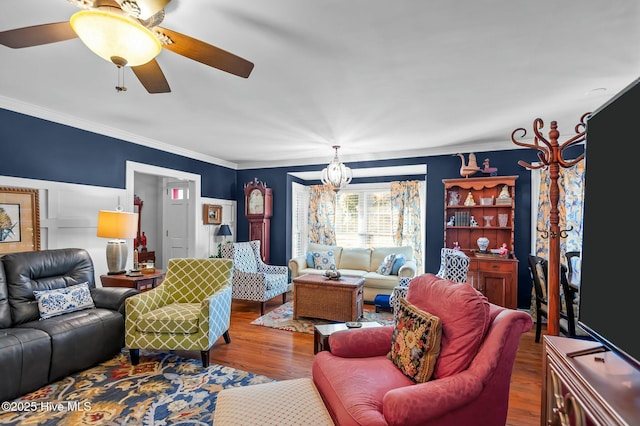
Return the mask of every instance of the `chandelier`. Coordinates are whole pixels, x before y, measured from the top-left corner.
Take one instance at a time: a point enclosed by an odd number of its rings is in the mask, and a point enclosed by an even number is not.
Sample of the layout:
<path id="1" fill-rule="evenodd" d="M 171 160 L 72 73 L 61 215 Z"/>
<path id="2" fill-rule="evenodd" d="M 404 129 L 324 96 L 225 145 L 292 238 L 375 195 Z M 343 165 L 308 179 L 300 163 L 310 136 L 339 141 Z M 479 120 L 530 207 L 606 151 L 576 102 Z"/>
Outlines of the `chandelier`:
<path id="1" fill-rule="evenodd" d="M 331 148 L 335 149 L 335 155 L 334 157 L 327 167 L 322 170 L 321 179 L 322 183 L 331 187 L 336 192 L 345 187 L 352 181 L 352 173 L 351 169 L 342 163 L 340 161 L 338 157 L 338 149 L 341 146 L 335 145 Z"/>

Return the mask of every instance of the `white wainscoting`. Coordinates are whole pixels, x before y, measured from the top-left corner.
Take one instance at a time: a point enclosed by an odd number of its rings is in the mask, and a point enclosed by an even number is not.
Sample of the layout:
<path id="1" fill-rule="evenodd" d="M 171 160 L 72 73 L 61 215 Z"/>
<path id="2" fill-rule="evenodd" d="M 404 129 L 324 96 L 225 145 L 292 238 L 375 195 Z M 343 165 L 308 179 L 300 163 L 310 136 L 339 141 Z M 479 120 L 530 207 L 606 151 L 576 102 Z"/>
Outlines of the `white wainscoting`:
<path id="1" fill-rule="evenodd" d="M 124 211 L 133 211 L 132 196 L 131 202 L 127 202 L 129 196 L 127 190 L 47 181 L 0 176 L 0 186 L 39 189 L 41 249 L 72 248 L 84 248 L 89 252 L 94 262 L 96 285 L 101 286 L 99 276 L 108 272 L 105 251 L 107 240 L 96 236 L 97 224 L 97 214 L 99 210 L 116 210 L 119 200 Z M 202 219 L 202 203 L 223 205 L 223 222 L 230 226 L 234 235 L 230 239 L 235 239 L 235 233 L 236 201 L 197 197 L 201 199 L 198 210 L 197 243 L 195 257 L 206 257 L 217 252 L 217 243 L 223 239 L 215 235 L 219 225 L 204 225 Z M 130 251 L 127 262 L 127 269 L 132 267 L 132 240 L 128 241 Z"/>

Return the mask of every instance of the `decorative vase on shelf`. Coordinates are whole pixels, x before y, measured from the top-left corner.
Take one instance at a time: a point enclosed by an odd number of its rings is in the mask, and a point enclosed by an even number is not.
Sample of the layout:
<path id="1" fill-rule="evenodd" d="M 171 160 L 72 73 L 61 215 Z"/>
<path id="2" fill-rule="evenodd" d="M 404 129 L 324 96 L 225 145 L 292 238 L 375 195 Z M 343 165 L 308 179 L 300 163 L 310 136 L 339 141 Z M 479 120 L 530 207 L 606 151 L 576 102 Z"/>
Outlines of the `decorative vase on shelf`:
<path id="1" fill-rule="evenodd" d="M 489 239 L 486 237 L 479 237 L 477 240 L 477 244 L 480 250 L 480 252 L 486 252 L 488 248 L 489 244 Z"/>

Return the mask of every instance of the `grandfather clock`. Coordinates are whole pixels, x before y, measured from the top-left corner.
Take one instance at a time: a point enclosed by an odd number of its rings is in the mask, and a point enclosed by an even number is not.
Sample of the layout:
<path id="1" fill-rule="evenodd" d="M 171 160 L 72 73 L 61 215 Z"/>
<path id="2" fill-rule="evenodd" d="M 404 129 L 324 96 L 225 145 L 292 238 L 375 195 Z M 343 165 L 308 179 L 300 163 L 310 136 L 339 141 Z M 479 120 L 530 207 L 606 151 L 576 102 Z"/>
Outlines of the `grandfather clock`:
<path id="1" fill-rule="evenodd" d="M 245 201 L 245 214 L 249 224 L 249 241 L 256 240 L 260 240 L 261 253 L 261 257 L 264 263 L 269 263 L 270 233 L 270 219 L 272 215 L 272 192 L 271 188 L 267 188 L 264 183 L 254 178 L 255 180 L 244 185 Z"/>

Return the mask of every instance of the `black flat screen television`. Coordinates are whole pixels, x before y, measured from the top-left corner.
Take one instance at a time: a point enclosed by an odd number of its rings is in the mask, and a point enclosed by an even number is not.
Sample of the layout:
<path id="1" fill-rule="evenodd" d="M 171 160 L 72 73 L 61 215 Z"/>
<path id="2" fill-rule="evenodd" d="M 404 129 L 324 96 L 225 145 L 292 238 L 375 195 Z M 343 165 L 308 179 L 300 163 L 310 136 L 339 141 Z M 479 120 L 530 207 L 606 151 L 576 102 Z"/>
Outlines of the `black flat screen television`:
<path id="1" fill-rule="evenodd" d="M 640 199 L 640 157 L 636 157 L 634 145 L 640 143 L 640 77 L 591 114 L 586 120 L 584 209 L 583 214 L 583 238 L 578 322 L 581 327 L 607 349 L 615 351 L 640 370 L 640 255 L 638 229 L 640 225 L 640 210 L 637 206 Z"/>

